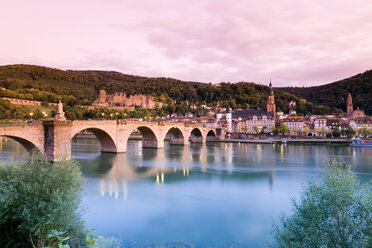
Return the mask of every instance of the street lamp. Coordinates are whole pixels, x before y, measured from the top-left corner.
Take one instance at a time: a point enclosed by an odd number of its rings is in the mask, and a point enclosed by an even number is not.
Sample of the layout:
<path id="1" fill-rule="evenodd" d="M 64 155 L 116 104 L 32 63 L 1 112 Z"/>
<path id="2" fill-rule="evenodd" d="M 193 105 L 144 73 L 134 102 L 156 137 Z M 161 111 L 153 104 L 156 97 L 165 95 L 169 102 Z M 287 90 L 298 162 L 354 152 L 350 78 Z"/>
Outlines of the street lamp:
<path id="1" fill-rule="evenodd" d="M 29 113 L 31 120 L 33 116 L 33 112 L 30 112 L 31 113 Z"/>

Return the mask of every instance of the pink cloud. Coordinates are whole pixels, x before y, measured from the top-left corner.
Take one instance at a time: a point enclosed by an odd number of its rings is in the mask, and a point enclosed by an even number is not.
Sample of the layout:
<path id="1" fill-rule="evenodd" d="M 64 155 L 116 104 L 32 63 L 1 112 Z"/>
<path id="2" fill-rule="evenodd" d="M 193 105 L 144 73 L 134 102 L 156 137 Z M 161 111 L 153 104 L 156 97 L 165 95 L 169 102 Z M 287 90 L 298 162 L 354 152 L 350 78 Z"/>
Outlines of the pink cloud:
<path id="1" fill-rule="evenodd" d="M 372 41 L 372 17 L 370 13 L 372 2 L 367 0 L 347 1 L 334 0 L 330 1 L 311 0 L 297 1 L 281 0 L 275 1 L 244 0 L 226 1 L 215 0 L 195 1 L 150 0 L 124 1 L 117 0 L 103 1 L 73 0 L 59 1 L 55 0 L 17 1 L 4 0 L 0 5 L 0 19 L 2 34 L 0 41 L 0 64 L 21 63 L 31 63 L 66 69 L 89 69 L 118 70 L 124 73 L 148 76 L 166 76 L 192 81 L 212 82 L 229 81 L 252 81 L 265 84 L 271 76 L 276 85 L 313 85 L 331 82 L 371 69 Z"/>

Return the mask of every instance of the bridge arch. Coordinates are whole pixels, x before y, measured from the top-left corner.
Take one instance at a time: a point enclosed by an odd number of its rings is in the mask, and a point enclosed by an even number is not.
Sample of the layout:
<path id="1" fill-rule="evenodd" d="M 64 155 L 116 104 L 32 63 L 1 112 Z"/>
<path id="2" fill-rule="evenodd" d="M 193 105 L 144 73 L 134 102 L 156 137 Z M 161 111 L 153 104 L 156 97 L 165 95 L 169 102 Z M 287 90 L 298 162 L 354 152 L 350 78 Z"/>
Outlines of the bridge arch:
<path id="1" fill-rule="evenodd" d="M 169 137 L 169 144 L 172 145 L 187 145 L 188 143 L 188 137 L 184 137 L 186 136 L 181 130 L 181 129 L 175 126 L 170 128 L 164 132 L 164 135 Z"/>
<path id="2" fill-rule="evenodd" d="M 114 138 L 109 133 L 102 129 L 93 127 L 87 127 L 89 128 L 84 128 L 76 130 L 71 135 L 71 139 L 73 138 L 79 133 L 83 131 L 88 131 L 94 134 L 98 140 L 101 146 L 101 152 L 111 152 L 115 153 L 118 152 L 117 146 Z"/>
<path id="3" fill-rule="evenodd" d="M 140 125 L 130 131 L 124 141 L 126 145 L 128 141 L 131 134 L 136 130 L 137 130 L 141 133 L 142 137 L 142 147 L 147 148 L 160 148 L 164 147 L 164 140 L 159 139 L 158 135 L 149 127 L 145 125 Z"/>
<path id="4" fill-rule="evenodd" d="M 190 137 L 190 141 L 193 143 L 203 143 L 203 133 L 201 129 L 199 128 L 194 128 L 191 130 Z"/>
<path id="5" fill-rule="evenodd" d="M 207 130 L 206 135 L 206 141 L 211 140 L 215 140 L 217 136 L 215 130 L 211 129 L 209 130 Z"/>
<path id="6" fill-rule="evenodd" d="M 44 146 L 43 148 L 42 144 L 37 144 L 36 142 L 30 141 L 31 140 L 19 136 L 11 135 L 0 135 L 0 136 L 9 138 L 17 142 L 23 146 L 27 152 L 31 155 L 34 153 L 37 153 L 43 155 L 44 153 Z"/>

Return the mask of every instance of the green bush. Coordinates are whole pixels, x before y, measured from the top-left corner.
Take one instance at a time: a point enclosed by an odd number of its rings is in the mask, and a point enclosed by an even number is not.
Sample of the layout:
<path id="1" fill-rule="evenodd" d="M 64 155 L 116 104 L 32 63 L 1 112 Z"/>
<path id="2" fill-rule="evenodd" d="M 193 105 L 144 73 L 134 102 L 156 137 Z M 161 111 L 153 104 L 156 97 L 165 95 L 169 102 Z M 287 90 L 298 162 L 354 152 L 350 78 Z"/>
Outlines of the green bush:
<path id="1" fill-rule="evenodd" d="M 303 192 L 299 203 L 293 200 L 293 215 L 289 217 L 281 216 L 280 225 L 273 225 L 273 231 L 275 242 L 272 247 L 360 247 L 371 247 L 372 241 L 371 233 L 372 223 L 372 203 L 370 187 L 368 184 L 361 185 L 356 177 L 347 167 L 345 163 L 336 161 L 332 161 L 328 163 L 326 173 L 322 174 L 320 184 L 310 181 Z"/>
<path id="2" fill-rule="evenodd" d="M 71 237 L 70 244 L 73 247 L 77 247 L 80 241 L 78 237 L 84 237 L 86 233 L 84 230 L 84 224 L 79 211 L 83 186 L 84 181 L 79 167 L 77 161 L 66 161 L 58 163 L 52 163 L 38 158 L 34 156 L 28 162 L 21 164 L 12 163 L 0 165 L 0 247 L 4 248 L 17 247 L 42 247 L 48 245 L 52 247 L 56 247 L 56 242 L 46 238 L 51 230 L 65 230 L 67 235 Z"/>

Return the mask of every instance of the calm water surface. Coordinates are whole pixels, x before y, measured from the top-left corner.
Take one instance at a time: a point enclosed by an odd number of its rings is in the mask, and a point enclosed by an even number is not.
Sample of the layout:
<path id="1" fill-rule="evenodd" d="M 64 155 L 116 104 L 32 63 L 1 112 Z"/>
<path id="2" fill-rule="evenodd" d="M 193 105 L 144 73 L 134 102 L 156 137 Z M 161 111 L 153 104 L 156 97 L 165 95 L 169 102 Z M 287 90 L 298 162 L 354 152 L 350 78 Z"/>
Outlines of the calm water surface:
<path id="1" fill-rule="evenodd" d="M 372 179 L 372 148 L 351 148 L 347 145 L 294 145 L 210 143 L 204 144 L 191 144 L 187 147 L 166 145 L 165 149 L 142 149 L 140 141 L 129 141 L 127 154 L 101 154 L 98 141 L 90 139 L 77 139 L 73 145 L 73 157 L 80 161 L 83 173 L 87 180 L 83 206 L 87 209 L 84 215 L 88 226 L 97 229 L 98 234 L 108 237 L 113 236 L 121 239 L 128 246 L 138 246 L 143 247 L 159 244 L 192 244 L 198 247 L 267 247 L 272 238 L 270 232 L 273 221 L 277 221 L 280 213 L 291 213 L 290 199 L 298 196 L 307 179 L 317 179 L 318 173 L 324 169 L 324 162 L 328 159 L 341 158 L 348 162 L 364 183 Z M 2 140 L 1 147 L 1 159 L 26 156 L 25 150 L 16 143 Z"/>

